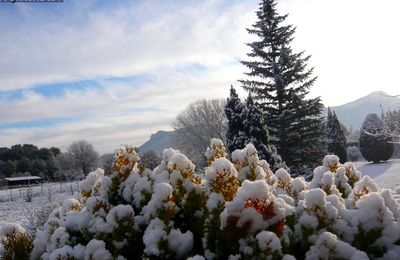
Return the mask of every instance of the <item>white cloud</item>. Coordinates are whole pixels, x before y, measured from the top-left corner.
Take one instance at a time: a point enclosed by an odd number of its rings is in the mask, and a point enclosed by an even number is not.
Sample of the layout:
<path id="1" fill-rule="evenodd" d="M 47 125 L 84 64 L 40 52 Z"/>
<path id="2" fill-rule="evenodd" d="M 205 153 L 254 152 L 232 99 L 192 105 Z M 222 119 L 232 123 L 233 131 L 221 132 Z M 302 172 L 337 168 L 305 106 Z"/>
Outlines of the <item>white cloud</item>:
<path id="1" fill-rule="evenodd" d="M 148 139 L 151 133 L 163 128 L 169 124 L 171 114 L 163 112 L 145 112 L 138 114 L 130 114 L 122 115 L 104 114 L 99 118 L 86 118 L 82 120 L 70 123 L 41 128 L 43 127 L 15 128 L 0 130 L 0 142 L 4 146 L 9 146 L 19 143 L 32 143 L 40 147 L 46 147 L 55 146 L 65 150 L 67 146 L 75 140 L 80 139 L 85 139 L 94 144 L 95 148 L 102 153 L 112 152 L 122 144 L 128 144 L 138 146 L 142 144 L 144 140 Z M 158 120 L 148 120 L 152 118 Z"/>
<path id="2" fill-rule="evenodd" d="M 85 90 L 70 90 L 63 96 L 45 97 L 33 91 L 26 91 L 21 99 L 17 101 L 1 100 L 0 105 L 0 111 L 8 111 L 0 114 L 0 125 L 35 120 L 39 120 L 55 118 L 78 118 L 75 120 L 62 122 L 54 126 L 17 128 L 11 127 L 0 130 L 0 144 L 7 146 L 17 143 L 32 143 L 42 146 L 56 146 L 64 148 L 74 140 L 84 138 L 92 142 L 100 152 L 110 152 L 121 144 L 126 143 L 138 146 L 150 137 L 150 134 L 162 129 L 166 130 L 170 129 L 170 124 L 177 114 L 191 102 L 201 98 L 227 98 L 230 84 L 236 84 L 231 79 L 230 75 L 238 73 L 241 68 L 241 64 L 233 64 L 229 66 L 213 67 L 206 71 L 194 74 L 182 73 L 161 72 L 154 77 L 152 82 L 138 87 L 132 87 L 125 83 L 109 83 L 101 88 Z"/>
<path id="3" fill-rule="evenodd" d="M 56 118 L 94 116 L 99 117 L 103 113 L 122 113 L 128 110 L 163 110 L 172 108 L 175 114 L 185 107 L 189 103 L 200 98 L 226 98 L 229 92 L 229 88 L 230 84 L 235 84 L 235 80 L 230 79 L 232 74 L 238 74 L 241 68 L 241 64 L 232 64 L 228 66 L 221 66 L 209 68 L 205 71 L 200 73 L 171 72 L 170 69 L 152 76 L 152 81 L 135 87 L 130 86 L 129 81 L 120 83 L 106 82 L 99 88 L 92 88 L 72 90 L 66 90 L 65 95 L 46 97 L 32 90 L 24 91 L 21 98 L 14 100 L 2 99 L 0 103 L 0 111 L 8 111 L 0 114 L 0 125 L 26 121 Z"/>
<path id="4" fill-rule="evenodd" d="M 189 63 L 212 64 L 235 60 L 239 56 L 244 54 L 244 45 L 242 41 L 246 36 L 245 28 L 253 15 L 254 5 L 248 2 L 243 3 L 239 2 L 232 5 L 218 1 L 193 2 L 185 5 L 167 1 L 163 2 L 146 1 L 140 2 L 132 1 L 116 8 L 89 12 L 86 18 L 74 23 L 74 11 L 64 18 L 52 17 L 46 20 L 40 19 L 33 14 L 29 19 L 38 23 L 27 25 L 25 19 L 20 22 L 14 18 L 13 27 L 4 27 L 6 38 L 0 42 L 0 48 L 7 50 L 0 61 L 0 91 L 26 87 L 37 84 L 86 78 L 95 78 L 99 76 L 125 76 L 154 70 L 164 66 L 173 67 L 177 65 Z M 44 15 L 40 11 L 37 16 Z"/>

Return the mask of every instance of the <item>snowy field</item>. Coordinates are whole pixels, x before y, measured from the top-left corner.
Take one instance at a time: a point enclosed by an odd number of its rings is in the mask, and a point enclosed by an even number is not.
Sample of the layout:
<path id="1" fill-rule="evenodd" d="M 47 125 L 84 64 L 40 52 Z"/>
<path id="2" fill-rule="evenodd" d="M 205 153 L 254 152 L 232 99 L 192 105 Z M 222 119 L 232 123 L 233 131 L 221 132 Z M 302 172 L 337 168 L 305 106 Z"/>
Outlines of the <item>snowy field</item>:
<path id="1" fill-rule="evenodd" d="M 364 175 L 367 175 L 374 179 L 377 184 L 380 188 L 394 189 L 395 187 L 400 186 L 400 159 L 393 159 L 386 162 L 379 163 L 375 164 L 367 162 L 356 162 L 357 169 Z"/>
<path id="2" fill-rule="evenodd" d="M 52 209 L 61 205 L 62 201 L 68 198 L 77 197 L 78 185 L 77 181 L 70 183 L 46 183 L 32 188 L 32 201 L 28 203 L 28 188 L 20 188 L 4 190 L 0 190 L 0 221 L 16 222 L 20 224 L 25 228 L 31 231 L 36 227 L 40 226 Z M 381 188 L 393 189 L 400 185 L 400 159 L 396 159 L 376 164 L 365 162 L 357 162 L 355 163 L 359 171 L 364 175 L 368 175 L 376 181 L 377 185 Z"/>
<path id="3" fill-rule="evenodd" d="M 78 182 L 72 182 L 70 183 L 45 183 L 37 186 L 33 186 L 30 190 L 26 187 L 22 188 L 0 190 L 0 222 L 2 221 L 13 222 L 21 224 L 23 227 L 32 232 L 36 227 L 40 227 L 53 209 L 60 206 L 65 199 L 76 196 L 78 189 Z M 31 192 L 31 197 L 29 196 Z"/>

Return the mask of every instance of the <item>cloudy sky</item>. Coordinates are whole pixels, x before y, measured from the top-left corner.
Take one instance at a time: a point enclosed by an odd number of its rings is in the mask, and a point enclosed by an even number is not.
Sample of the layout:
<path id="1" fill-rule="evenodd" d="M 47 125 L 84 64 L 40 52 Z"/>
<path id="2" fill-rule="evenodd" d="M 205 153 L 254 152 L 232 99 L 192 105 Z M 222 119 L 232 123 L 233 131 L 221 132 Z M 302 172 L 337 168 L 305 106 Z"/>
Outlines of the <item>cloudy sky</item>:
<path id="1" fill-rule="evenodd" d="M 246 58 L 246 43 L 252 41 L 245 29 L 254 22 L 258 1 L 223 0 L 185 1 L 160 0 L 156 1 L 136 1 L 66 0 L 62 3 L 33 4 L 29 3 L 0 3 L 0 146 L 10 146 L 17 143 L 32 143 L 40 147 L 55 146 L 65 149 L 73 140 L 85 139 L 94 144 L 95 148 L 102 153 L 111 152 L 121 144 L 141 145 L 157 130 L 171 130 L 170 123 L 176 115 L 190 103 L 200 98 L 227 98 L 230 84 L 240 88 L 237 80 L 243 78 L 244 68 L 239 61 Z M 309 64 L 314 67 L 318 80 L 311 90 L 310 97 L 320 96 L 326 106 L 340 105 L 381 89 L 389 94 L 400 94 L 399 82 L 397 78 L 400 55 L 400 37 L 398 33 L 400 1 L 392 0 L 278 0 L 278 8 L 281 13 L 289 13 L 288 22 L 297 26 L 293 47 L 297 51 L 303 50 L 312 57 Z"/>

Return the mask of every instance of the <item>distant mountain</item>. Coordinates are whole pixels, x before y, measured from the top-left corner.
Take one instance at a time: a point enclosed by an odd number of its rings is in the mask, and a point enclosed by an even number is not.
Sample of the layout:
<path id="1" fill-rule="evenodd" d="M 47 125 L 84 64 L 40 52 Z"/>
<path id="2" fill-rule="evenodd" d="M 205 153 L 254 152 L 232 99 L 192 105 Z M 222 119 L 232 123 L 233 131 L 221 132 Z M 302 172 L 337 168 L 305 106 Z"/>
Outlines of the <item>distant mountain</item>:
<path id="1" fill-rule="evenodd" d="M 400 109 L 400 98 L 391 96 L 382 91 L 376 91 L 364 97 L 358 99 L 352 102 L 344 104 L 339 106 L 331 107 L 331 110 L 335 111 L 338 117 L 342 124 L 346 125 L 346 128 L 356 130 L 360 128 L 366 116 L 370 113 L 375 113 L 379 115 L 381 114 L 381 105 L 383 110 L 387 111 L 391 109 Z M 325 109 L 325 114 L 327 113 L 327 109 Z"/>
<path id="2" fill-rule="evenodd" d="M 143 144 L 137 149 L 139 149 L 139 153 L 142 154 L 147 151 L 151 150 L 155 151 L 159 156 L 165 148 L 167 148 L 171 147 L 171 140 L 175 133 L 175 131 L 165 131 L 161 130 L 156 132 L 156 133 L 151 135 L 150 139 Z"/>

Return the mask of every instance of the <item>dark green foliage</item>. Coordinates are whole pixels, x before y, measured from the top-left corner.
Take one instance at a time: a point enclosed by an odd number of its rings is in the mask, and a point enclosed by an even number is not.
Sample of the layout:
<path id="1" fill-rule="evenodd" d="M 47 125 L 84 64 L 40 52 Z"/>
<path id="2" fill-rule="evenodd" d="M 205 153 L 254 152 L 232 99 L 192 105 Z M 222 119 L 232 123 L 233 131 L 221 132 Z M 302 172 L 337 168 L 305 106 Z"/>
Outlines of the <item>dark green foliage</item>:
<path id="1" fill-rule="evenodd" d="M 365 119 L 362 126 L 360 138 L 359 140 L 360 144 L 360 150 L 362 155 L 367 161 L 371 161 L 375 163 L 388 160 L 392 155 L 394 150 L 394 146 L 391 142 L 392 140 L 391 136 L 387 132 L 383 120 L 376 114 L 369 114 Z"/>
<path id="2" fill-rule="evenodd" d="M 294 53 L 290 47 L 295 29 L 292 25 L 283 25 L 288 15 L 280 16 L 276 10 L 276 4 L 274 0 L 263 0 L 256 14 L 258 19 L 251 29 L 247 29 L 249 33 L 257 36 L 259 40 L 248 44 L 252 50 L 248 54 L 250 60 L 241 62 L 250 70 L 247 74 L 250 79 L 240 80 L 245 90 L 249 91 L 260 104 L 266 115 L 268 129 L 271 136 L 271 141 L 277 148 L 278 152 L 289 166 L 299 169 L 305 164 L 317 164 L 325 152 L 322 140 L 323 136 L 323 121 L 320 115 L 323 108 L 320 98 L 306 99 L 309 89 L 317 79 L 312 76 L 313 69 L 307 69 L 307 63 L 310 56 L 304 57 L 303 52 Z"/>
<path id="3" fill-rule="evenodd" d="M 14 157 L 14 159 L 16 159 L 25 157 L 31 160 L 39 158 L 38 157 L 38 152 L 39 150 L 35 145 L 31 144 L 25 144 L 21 145 L 19 144 L 11 147 L 11 150 Z"/>
<path id="4" fill-rule="evenodd" d="M 204 226 L 206 215 L 206 204 L 207 198 L 205 193 L 193 190 L 188 193 L 186 199 L 182 200 L 177 192 L 174 191 L 175 201 L 182 210 L 183 214 L 181 215 L 177 215 L 175 219 L 175 226 L 181 230 L 182 232 L 191 231 L 193 235 L 193 243 L 194 241 L 192 252 L 195 254 L 201 254 L 203 251 L 203 245 L 202 240 L 203 236 Z"/>
<path id="5" fill-rule="evenodd" d="M 281 167 L 286 167 L 282 161 L 282 159 L 277 153 L 276 148 L 272 145 L 270 145 L 269 135 L 264 115 L 258 104 L 253 102 L 253 98 L 249 95 L 245 104 L 242 103 L 233 87 L 231 85 L 230 96 L 227 100 L 227 103 L 225 107 L 225 111 L 228 121 L 227 141 L 226 141 L 228 150 L 232 152 L 237 149 L 241 149 L 249 143 L 253 144 L 257 150 L 260 159 L 265 159 L 270 164 L 270 168 L 274 171 Z"/>
<path id="6" fill-rule="evenodd" d="M 7 177 L 9 177 L 13 175 L 16 171 L 16 162 L 12 160 L 7 160 L 5 161 L 0 161 L 0 170 L 1 174 L 3 174 Z"/>
<path id="7" fill-rule="evenodd" d="M 270 141 L 268 131 L 266 127 L 267 125 L 264 120 L 264 116 L 261 110 L 259 109 L 258 104 L 253 102 L 251 95 L 249 95 L 246 101 L 246 104 L 241 116 L 243 124 L 243 131 L 245 135 L 246 144 L 251 143 L 254 145 L 257 150 L 260 159 L 264 159 L 270 164 L 270 168 L 274 171 L 282 167 L 286 167 L 282 162 L 282 158 L 277 154 L 276 149 L 273 145 L 269 145 Z"/>
<path id="8" fill-rule="evenodd" d="M 24 157 L 17 161 L 16 166 L 16 171 L 20 173 L 30 172 L 32 167 L 32 161 L 29 159 L 25 157 Z"/>
<path id="9" fill-rule="evenodd" d="M 46 166 L 44 172 L 44 176 L 50 179 L 54 179 L 54 173 L 58 170 L 56 166 L 55 161 L 54 159 L 50 160 L 47 160 L 46 162 Z"/>
<path id="10" fill-rule="evenodd" d="M 38 151 L 38 158 L 44 160 L 50 160 L 54 158 L 55 157 L 53 153 L 50 149 L 46 148 L 40 148 Z"/>
<path id="11" fill-rule="evenodd" d="M 115 206 L 121 204 L 127 204 L 126 200 L 122 197 L 119 191 L 120 189 L 120 185 L 124 180 L 125 182 L 126 177 L 116 174 L 115 174 L 111 176 L 111 186 L 108 192 L 108 200 L 111 205 Z"/>
<path id="12" fill-rule="evenodd" d="M 208 217 L 205 223 L 204 228 L 205 235 L 206 239 L 206 246 L 211 252 L 215 252 L 220 260 L 228 257 L 223 253 L 226 253 L 225 246 L 223 238 L 223 231 L 219 228 L 221 224 L 220 215 L 224 209 L 225 204 L 219 204 L 218 207 L 207 213 Z"/>
<path id="13" fill-rule="evenodd" d="M 61 152 L 59 148 L 55 147 L 51 147 L 49 150 L 52 152 L 54 157 L 56 157 L 59 153 L 60 155 L 60 151 Z"/>
<path id="14" fill-rule="evenodd" d="M 90 240 L 94 238 L 94 236 L 86 229 L 81 229 L 78 231 L 70 229 L 68 229 L 68 233 L 69 233 L 73 242 L 73 243 L 78 244 L 87 245 L 90 241 Z"/>
<path id="15" fill-rule="evenodd" d="M 343 163 L 347 162 L 347 158 L 346 139 L 344 129 L 343 129 L 341 124 L 339 121 L 335 112 L 332 113 L 328 107 L 328 113 L 326 127 L 326 133 L 328 141 L 328 152 L 336 155 L 340 158 L 340 162 Z"/>
<path id="16" fill-rule="evenodd" d="M 367 231 L 366 231 L 360 226 L 359 225 L 358 230 L 354 238 L 353 245 L 353 246 L 365 252 L 370 256 L 374 256 L 374 258 L 380 257 L 384 256 L 382 255 L 388 250 L 373 243 L 382 236 L 382 232 L 383 228 L 377 228 Z"/>
<path id="17" fill-rule="evenodd" d="M 306 244 L 307 244 L 307 242 L 303 240 L 303 241 L 296 239 L 294 234 L 291 234 L 289 237 L 289 243 L 286 243 L 284 240 L 282 243 L 282 252 L 285 253 L 290 254 L 295 257 L 295 259 L 303 259 L 306 257 L 304 257 L 306 253 L 308 248 Z"/>
<path id="18" fill-rule="evenodd" d="M 13 160 L 13 158 L 12 153 L 10 149 L 6 147 L 0 147 L 0 160 L 2 161 L 6 161 Z"/>
<path id="19" fill-rule="evenodd" d="M 55 153 L 59 153 L 59 149 L 54 147 L 50 148 L 42 148 L 38 149 L 35 145 L 29 144 L 18 144 L 11 147 L 12 148 L 2 147 L 0 149 L 0 161 L 2 161 L 0 164 L 0 174 L 4 175 L 7 177 L 13 176 L 17 173 L 28 173 L 32 175 L 38 175 L 46 177 L 52 179 L 54 173 L 57 169 L 54 161 Z"/>
<path id="20" fill-rule="evenodd" d="M 226 147 L 231 153 L 237 149 L 241 149 L 246 146 L 243 130 L 242 113 L 244 109 L 244 105 L 238 96 L 238 95 L 232 85 L 230 91 L 230 96 L 227 100 L 224 110 L 228 120 L 228 127 L 226 135 Z"/>
<path id="21" fill-rule="evenodd" d="M 42 159 L 37 159 L 32 162 L 31 173 L 34 175 L 41 175 L 44 171 L 45 173 L 46 167 L 46 161 Z"/>

